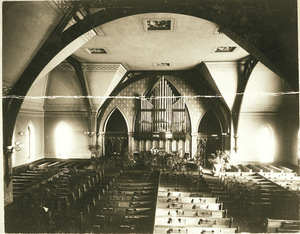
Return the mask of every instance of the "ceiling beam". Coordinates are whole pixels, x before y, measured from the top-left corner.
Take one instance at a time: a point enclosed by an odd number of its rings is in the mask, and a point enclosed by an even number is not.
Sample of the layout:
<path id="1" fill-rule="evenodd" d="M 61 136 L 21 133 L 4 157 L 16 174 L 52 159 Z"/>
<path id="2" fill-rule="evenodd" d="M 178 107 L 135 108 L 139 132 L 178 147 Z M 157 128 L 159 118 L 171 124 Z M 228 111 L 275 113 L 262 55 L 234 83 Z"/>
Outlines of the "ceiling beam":
<path id="1" fill-rule="evenodd" d="M 88 120 L 87 118 L 88 124 L 88 132 L 93 132 L 92 127 L 92 122 L 91 124 L 92 118 L 92 108 L 91 101 L 89 97 L 90 96 L 88 92 L 88 87 L 84 77 L 84 73 L 82 68 L 82 64 L 78 60 L 71 56 L 70 56 L 66 59 L 74 69 L 77 76 L 78 80 L 80 84 L 81 89 L 84 96 L 84 101 L 86 104 L 87 109 L 88 113 Z"/>
<path id="2" fill-rule="evenodd" d="M 248 81 L 252 72 L 254 68 L 258 62 L 258 60 L 257 60 L 251 56 L 249 56 L 249 57 L 242 66 L 240 70 L 240 73 L 238 77 L 238 82 L 237 91 L 232 111 L 232 121 L 234 134 L 235 144 L 236 145 L 232 148 L 237 152 L 238 148 L 237 144 L 238 134 L 238 126 L 240 115 L 241 108 L 244 95 Z"/>

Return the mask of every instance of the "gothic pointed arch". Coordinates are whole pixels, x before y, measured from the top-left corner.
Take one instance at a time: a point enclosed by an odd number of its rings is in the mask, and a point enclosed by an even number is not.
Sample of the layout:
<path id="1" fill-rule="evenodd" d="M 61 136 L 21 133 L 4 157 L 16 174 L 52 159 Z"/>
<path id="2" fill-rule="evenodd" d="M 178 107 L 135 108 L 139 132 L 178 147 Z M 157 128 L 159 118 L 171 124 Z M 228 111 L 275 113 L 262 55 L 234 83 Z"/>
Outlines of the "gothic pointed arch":
<path id="1" fill-rule="evenodd" d="M 124 116 L 120 110 L 118 109 L 120 108 L 115 108 L 110 114 L 108 117 L 104 127 L 104 131 L 107 132 L 128 132 L 128 125 Z"/>
<path id="2" fill-rule="evenodd" d="M 198 141 L 200 144 L 197 145 L 198 149 L 197 150 L 202 153 L 202 158 L 204 166 L 209 167 L 213 166 L 209 164 L 209 159 L 211 156 L 211 154 L 216 154 L 216 152 L 220 150 L 224 150 L 224 146 L 222 136 L 222 127 L 219 119 L 215 113 L 211 110 L 209 108 L 203 116 L 200 122 L 198 129 L 199 138 Z"/>
<path id="3" fill-rule="evenodd" d="M 123 141 L 124 142 L 128 142 L 128 126 L 126 121 L 123 115 L 119 109 L 120 108 L 115 108 L 110 114 L 108 117 L 104 127 L 105 135 L 105 145 L 104 143 L 105 151 L 105 155 L 107 156 L 118 155 L 123 156 L 128 152 L 124 152 L 124 147 L 122 148 Z"/>
<path id="4" fill-rule="evenodd" d="M 198 130 L 199 133 L 208 134 L 218 134 L 218 135 L 222 133 L 222 127 L 218 118 L 215 113 L 211 110 L 208 110 L 203 116 L 200 122 Z"/>

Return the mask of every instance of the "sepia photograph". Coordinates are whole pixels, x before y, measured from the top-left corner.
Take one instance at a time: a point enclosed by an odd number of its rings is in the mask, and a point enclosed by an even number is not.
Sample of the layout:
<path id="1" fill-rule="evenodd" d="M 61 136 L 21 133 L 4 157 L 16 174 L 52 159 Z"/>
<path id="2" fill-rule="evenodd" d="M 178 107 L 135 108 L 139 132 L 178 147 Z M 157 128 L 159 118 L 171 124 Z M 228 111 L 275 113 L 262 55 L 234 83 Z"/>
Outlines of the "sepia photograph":
<path id="1" fill-rule="evenodd" d="M 300 233 L 300 145 L 299 116 L 299 56 L 298 52 L 299 4 L 298 0 L 37 0 L 1 1 L 2 13 L 2 162 L 1 223 L 2 233 L 114 233 L 153 234 L 280 233 Z"/>

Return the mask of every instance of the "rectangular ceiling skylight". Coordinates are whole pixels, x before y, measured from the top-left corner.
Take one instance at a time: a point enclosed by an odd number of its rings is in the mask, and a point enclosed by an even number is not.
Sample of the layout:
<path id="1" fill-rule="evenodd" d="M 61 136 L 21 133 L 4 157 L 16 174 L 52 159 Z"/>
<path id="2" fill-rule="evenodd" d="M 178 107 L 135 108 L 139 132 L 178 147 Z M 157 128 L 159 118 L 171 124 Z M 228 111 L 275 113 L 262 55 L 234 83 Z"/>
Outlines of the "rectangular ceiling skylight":
<path id="1" fill-rule="evenodd" d="M 217 47 L 215 50 L 215 52 L 232 52 L 238 47 L 230 46 L 219 46 L 221 47 Z"/>
<path id="2" fill-rule="evenodd" d="M 108 54 L 106 50 L 107 49 L 101 48 L 87 48 L 87 51 L 91 54 Z"/>
<path id="3" fill-rule="evenodd" d="M 159 63 L 154 63 L 154 66 L 157 67 L 170 67 L 171 65 L 171 63 L 161 62 L 157 62 Z"/>
<path id="4" fill-rule="evenodd" d="M 147 19 L 143 20 L 143 23 L 145 31 L 172 31 L 174 26 L 174 20 L 172 19 Z"/>

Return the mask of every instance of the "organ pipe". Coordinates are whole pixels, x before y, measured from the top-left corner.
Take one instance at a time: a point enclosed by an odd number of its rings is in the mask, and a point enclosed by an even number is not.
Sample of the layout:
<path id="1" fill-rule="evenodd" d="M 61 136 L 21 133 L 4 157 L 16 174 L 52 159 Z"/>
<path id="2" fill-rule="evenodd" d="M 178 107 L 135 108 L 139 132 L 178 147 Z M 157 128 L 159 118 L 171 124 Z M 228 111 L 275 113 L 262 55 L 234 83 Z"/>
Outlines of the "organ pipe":
<path id="1" fill-rule="evenodd" d="M 164 132 L 184 132 L 188 129 L 185 125 L 187 124 L 185 110 L 185 102 L 184 97 L 177 97 L 173 89 L 168 82 L 163 76 L 162 79 L 158 82 L 157 86 L 153 90 L 151 95 L 150 93 L 151 98 L 142 97 L 141 100 L 140 128 L 141 132 L 149 132 L 153 131 L 155 132 L 159 131 Z"/>

